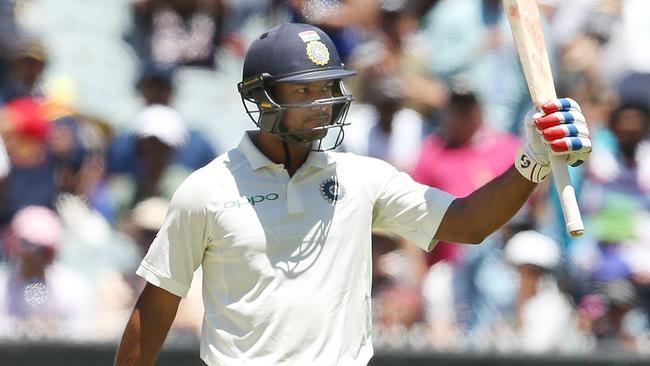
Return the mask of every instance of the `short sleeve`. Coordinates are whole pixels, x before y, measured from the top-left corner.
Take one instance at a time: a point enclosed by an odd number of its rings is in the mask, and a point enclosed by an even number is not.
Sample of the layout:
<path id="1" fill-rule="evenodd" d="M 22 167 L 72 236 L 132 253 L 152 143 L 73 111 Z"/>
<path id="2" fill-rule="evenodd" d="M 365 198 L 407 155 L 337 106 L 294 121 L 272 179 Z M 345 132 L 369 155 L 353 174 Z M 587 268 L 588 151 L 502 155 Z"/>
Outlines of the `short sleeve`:
<path id="1" fill-rule="evenodd" d="M 155 286 L 162 288 L 180 297 L 185 297 L 190 287 L 194 272 L 201 263 L 205 249 L 206 217 L 206 209 L 196 208 L 184 203 L 182 198 L 177 197 L 178 191 L 172 200 L 168 213 L 161 228 L 136 272 L 140 276 Z"/>
<path id="2" fill-rule="evenodd" d="M 446 192 L 416 182 L 407 174 L 399 171 L 387 164 L 382 164 L 375 171 L 380 176 L 383 183 L 376 193 L 374 207 L 374 216 L 373 227 L 393 232 L 401 236 L 425 250 L 431 251 L 437 242 L 433 238 L 449 206 L 455 197 Z"/>

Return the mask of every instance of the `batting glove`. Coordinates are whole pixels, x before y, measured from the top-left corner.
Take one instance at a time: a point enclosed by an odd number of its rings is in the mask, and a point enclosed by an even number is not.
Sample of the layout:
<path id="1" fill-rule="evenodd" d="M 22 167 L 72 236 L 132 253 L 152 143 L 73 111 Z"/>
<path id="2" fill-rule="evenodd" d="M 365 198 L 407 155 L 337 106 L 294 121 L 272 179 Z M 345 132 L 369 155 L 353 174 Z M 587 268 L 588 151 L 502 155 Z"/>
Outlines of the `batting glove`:
<path id="1" fill-rule="evenodd" d="M 587 124 L 579 106 L 575 101 L 569 98 L 560 98 L 549 101 L 542 105 L 540 112 L 534 109 L 527 114 L 525 122 L 525 129 L 526 145 L 518 151 L 515 163 L 516 169 L 527 179 L 536 183 L 541 182 L 551 171 L 548 153 L 565 156 L 568 164 L 575 167 L 583 163 L 591 151 L 592 146 Z"/>

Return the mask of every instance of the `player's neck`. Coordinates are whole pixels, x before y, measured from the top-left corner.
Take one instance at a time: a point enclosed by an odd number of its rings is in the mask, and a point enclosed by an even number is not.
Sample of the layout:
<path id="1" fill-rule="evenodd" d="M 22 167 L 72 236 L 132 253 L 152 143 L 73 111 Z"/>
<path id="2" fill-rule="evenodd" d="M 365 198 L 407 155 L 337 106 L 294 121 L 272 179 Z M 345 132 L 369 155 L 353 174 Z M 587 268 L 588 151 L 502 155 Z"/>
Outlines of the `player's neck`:
<path id="1" fill-rule="evenodd" d="M 284 163 L 286 158 L 282 140 L 273 134 L 257 131 L 251 134 L 251 138 L 253 142 L 262 153 L 268 158 L 275 163 L 285 165 L 285 168 L 291 177 L 304 163 L 307 159 L 311 150 L 311 145 L 303 145 L 289 140 L 288 145 L 290 157 L 290 166 Z"/>

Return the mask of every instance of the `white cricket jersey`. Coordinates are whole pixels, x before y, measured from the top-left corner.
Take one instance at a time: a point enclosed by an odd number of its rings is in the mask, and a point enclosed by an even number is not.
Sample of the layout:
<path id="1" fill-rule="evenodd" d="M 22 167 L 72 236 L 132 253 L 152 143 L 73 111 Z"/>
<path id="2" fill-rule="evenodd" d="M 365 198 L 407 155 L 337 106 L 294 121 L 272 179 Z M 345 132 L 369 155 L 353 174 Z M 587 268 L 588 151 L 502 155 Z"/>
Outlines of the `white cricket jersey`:
<path id="1" fill-rule="evenodd" d="M 346 153 L 312 152 L 303 166 L 291 178 L 282 165 L 273 163 L 256 148 L 246 133 L 239 145 L 192 174 L 176 191 L 164 223 L 137 272 L 149 282 L 179 296 L 186 296 L 194 272 L 201 264 L 203 271 L 203 299 L 205 307 L 201 344 L 201 358 L 210 365 L 366 365 L 373 353 L 371 341 L 371 228 L 380 228 L 397 233 L 426 250 L 432 249 L 436 242 L 432 239 L 453 197 L 445 192 L 419 184 L 381 160 Z"/>

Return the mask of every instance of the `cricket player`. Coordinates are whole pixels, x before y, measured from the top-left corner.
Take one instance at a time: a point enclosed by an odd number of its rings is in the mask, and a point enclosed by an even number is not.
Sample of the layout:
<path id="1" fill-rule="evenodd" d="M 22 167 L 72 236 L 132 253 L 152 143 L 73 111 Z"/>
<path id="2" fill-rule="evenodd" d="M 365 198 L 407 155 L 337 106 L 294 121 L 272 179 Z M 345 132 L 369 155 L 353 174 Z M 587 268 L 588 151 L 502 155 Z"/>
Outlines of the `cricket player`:
<path id="1" fill-rule="evenodd" d="M 312 25 L 287 23 L 259 35 L 246 54 L 239 90 L 247 112 L 258 128 L 243 135 L 239 145 L 192 174 L 176 191 L 163 225 L 136 273 L 148 281 L 128 322 L 116 357 L 116 365 L 152 365 L 165 339 L 182 297 L 187 293 L 195 270 L 202 266 L 204 313 L 200 351 L 202 360 L 209 365 L 366 365 L 373 354 L 371 335 L 371 229 L 376 228 L 397 233 L 425 250 L 431 250 L 439 240 L 476 244 L 510 219 L 549 171 L 548 144 L 570 164 L 580 164 L 592 149 L 586 124 L 577 104 L 569 99 L 551 100 L 527 120 L 526 140 L 511 169 L 465 198 L 455 198 L 448 193 L 420 184 L 383 161 L 347 153 L 330 152 L 342 142 L 347 111 L 353 100 L 342 81 L 356 73 L 345 69 L 329 36 Z"/>

